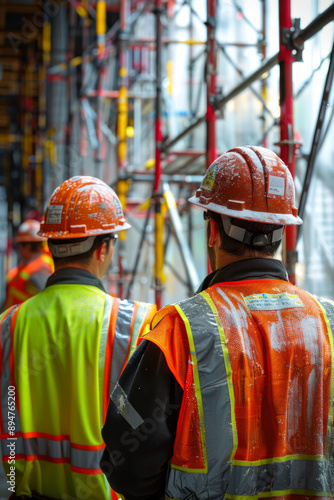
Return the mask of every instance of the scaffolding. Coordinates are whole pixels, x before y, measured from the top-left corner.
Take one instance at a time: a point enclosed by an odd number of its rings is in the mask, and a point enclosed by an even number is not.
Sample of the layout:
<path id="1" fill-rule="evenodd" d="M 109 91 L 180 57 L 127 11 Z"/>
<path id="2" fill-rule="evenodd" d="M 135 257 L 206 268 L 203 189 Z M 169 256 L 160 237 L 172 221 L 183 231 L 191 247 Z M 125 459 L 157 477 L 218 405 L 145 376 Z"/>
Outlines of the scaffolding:
<path id="1" fill-rule="evenodd" d="M 116 261 L 110 275 L 110 291 L 123 298 L 133 298 L 136 280 L 141 281 L 143 289 L 154 289 L 154 299 L 160 309 L 164 301 L 162 293 L 166 286 L 164 270 L 168 268 L 185 289 L 186 296 L 193 294 L 201 281 L 193 234 L 197 224 L 196 213 L 188 207 L 186 200 L 197 187 L 206 169 L 224 148 L 217 138 L 229 106 L 247 90 L 258 105 L 261 125 L 256 143 L 267 147 L 278 146 L 280 155 L 295 178 L 296 152 L 300 152 L 300 143 L 294 135 L 292 69 L 294 62 L 301 60 L 304 44 L 334 20 L 334 4 L 330 5 L 301 30 L 299 20 L 292 20 L 290 0 L 279 1 L 279 50 L 268 59 L 268 1 L 259 0 L 258 18 L 254 24 L 246 11 L 246 2 L 207 0 L 204 13 L 194 0 L 177 1 L 167 0 L 122 0 L 116 3 L 99 0 L 94 4 L 85 0 L 80 3 L 71 0 L 67 6 L 62 3 L 56 14 L 47 16 L 42 28 L 36 35 L 35 47 L 38 52 L 38 115 L 32 126 L 30 92 L 37 92 L 28 84 L 36 68 L 31 62 L 35 54 L 28 50 L 23 71 L 24 112 L 21 119 L 22 141 L 23 194 L 28 197 L 35 192 L 33 204 L 40 213 L 53 188 L 72 175 L 94 175 L 103 179 L 117 191 L 123 206 L 137 234 L 137 241 L 122 232 Z M 312 173 L 322 132 L 333 79 L 333 50 L 326 80 L 300 200 L 300 210 L 304 211 Z M 179 53 L 188 58 L 187 69 L 188 81 L 185 113 L 175 113 L 174 94 L 175 57 Z M 218 39 L 224 29 L 221 12 L 225 9 L 233 12 L 243 27 L 253 33 L 252 40 L 224 41 Z M 295 281 L 297 233 L 293 226 L 287 229 L 283 257 L 291 282 Z M 268 102 L 268 76 L 275 67 L 279 67 L 280 117 L 274 114 Z M 249 75 L 250 66 L 245 70 L 232 54 L 256 49 L 258 63 Z M 174 241 L 183 270 L 167 260 L 167 253 Z M 187 16 L 186 37 L 180 37 L 174 28 L 181 15 Z M 239 80 L 233 87 L 227 79 L 232 70 Z M 14 136 L 11 143 L 14 150 L 18 143 Z M 128 248 L 136 249 L 129 258 Z M 227 75 L 224 82 L 221 78 L 222 73 Z"/>

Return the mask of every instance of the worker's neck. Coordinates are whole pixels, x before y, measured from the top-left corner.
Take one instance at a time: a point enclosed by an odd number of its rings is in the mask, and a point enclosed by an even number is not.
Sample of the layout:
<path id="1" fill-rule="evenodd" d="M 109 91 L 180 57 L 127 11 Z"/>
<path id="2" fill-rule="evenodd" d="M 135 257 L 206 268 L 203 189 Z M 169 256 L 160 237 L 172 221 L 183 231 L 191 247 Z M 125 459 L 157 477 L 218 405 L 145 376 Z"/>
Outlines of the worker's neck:
<path id="1" fill-rule="evenodd" d="M 100 279 L 102 278 L 99 267 L 94 261 L 87 263 L 86 262 L 84 266 L 79 263 L 73 262 L 74 263 L 60 264 L 56 262 L 55 263 L 55 271 L 59 271 L 61 269 L 69 268 L 80 269 L 88 272 Z"/>
<path id="2" fill-rule="evenodd" d="M 252 252 L 247 252 L 240 256 L 229 254 L 224 251 L 220 251 L 212 257 L 214 258 L 210 260 L 211 266 L 214 271 L 227 266 L 236 262 L 249 259 L 260 258 L 272 258 L 272 256 L 264 255 L 256 251 Z"/>

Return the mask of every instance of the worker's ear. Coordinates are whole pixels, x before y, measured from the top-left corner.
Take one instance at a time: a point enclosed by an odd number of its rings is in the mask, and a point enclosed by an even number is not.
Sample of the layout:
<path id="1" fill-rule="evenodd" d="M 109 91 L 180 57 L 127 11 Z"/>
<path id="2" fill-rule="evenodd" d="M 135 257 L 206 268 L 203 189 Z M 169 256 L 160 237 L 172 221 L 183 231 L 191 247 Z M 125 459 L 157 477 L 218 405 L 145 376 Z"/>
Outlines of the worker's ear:
<path id="1" fill-rule="evenodd" d="M 105 242 L 103 242 L 94 252 L 98 260 L 103 263 L 105 261 L 107 253 L 107 243 Z"/>
<path id="2" fill-rule="evenodd" d="M 208 229 L 208 246 L 210 247 L 214 247 L 216 243 L 220 243 L 220 234 L 218 224 L 215 219 L 210 218 L 209 220 Z"/>

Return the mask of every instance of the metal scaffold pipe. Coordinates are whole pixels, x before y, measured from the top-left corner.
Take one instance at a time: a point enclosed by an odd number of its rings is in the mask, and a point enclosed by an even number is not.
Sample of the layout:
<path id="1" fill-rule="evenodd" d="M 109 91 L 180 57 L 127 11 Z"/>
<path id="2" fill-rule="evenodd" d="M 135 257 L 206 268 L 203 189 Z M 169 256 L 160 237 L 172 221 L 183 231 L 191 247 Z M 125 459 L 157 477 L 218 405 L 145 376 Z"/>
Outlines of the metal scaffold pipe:
<path id="1" fill-rule="evenodd" d="M 207 67 L 206 71 L 207 81 L 207 101 L 206 124 L 207 133 L 206 138 L 206 168 L 208 168 L 215 159 L 217 155 L 216 150 L 216 117 L 215 112 L 216 90 L 216 28 L 216 0 L 207 0 Z"/>
<path id="2" fill-rule="evenodd" d="M 119 41 L 119 85 L 117 109 L 117 125 L 118 147 L 117 151 L 118 159 L 118 174 L 119 179 L 117 189 L 119 198 L 125 212 L 126 209 L 126 202 L 129 185 L 129 181 L 126 177 L 125 173 L 127 162 L 127 143 L 126 132 L 128 121 L 128 77 L 127 62 L 128 38 L 126 28 L 126 22 L 129 5 L 128 0 L 121 0 L 120 5 L 120 18 Z M 126 231 L 121 231 L 119 236 L 120 242 L 118 254 L 119 270 L 119 280 L 118 293 L 120 298 L 124 299 L 124 289 L 125 249 Z"/>
<path id="3" fill-rule="evenodd" d="M 106 33 L 106 4 L 105 0 L 98 0 L 96 7 L 96 25 L 97 47 L 98 78 L 97 87 L 97 104 L 96 127 L 96 134 L 98 141 L 98 145 L 95 160 L 98 177 L 102 178 L 102 150 L 103 134 L 102 130 L 103 118 L 103 104 L 104 100 L 103 95 L 103 82 L 105 69 L 104 64 L 105 51 Z"/>
<path id="4" fill-rule="evenodd" d="M 156 20 L 156 92 L 155 115 L 155 170 L 154 191 L 155 213 L 155 293 L 156 303 L 158 310 L 161 308 L 162 286 L 163 266 L 164 256 L 163 233 L 164 218 L 162 212 L 161 195 L 161 176 L 162 172 L 161 155 L 162 131 L 161 106 L 161 82 L 162 78 L 161 71 L 162 32 L 161 16 L 162 14 L 162 0 L 156 0 L 156 6 L 155 10 Z"/>
<path id="5" fill-rule="evenodd" d="M 292 71 L 292 64 L 294 61 L 292 54 L 292 48 L 288 43 L 291 30 L 291 9 L 290 0 L 284 0 L 279 3 L 280 48 L 279 56 L 280 78 L 280 106 L 281 110 L 280 127 L 280 157 L 288 167 L 293 178 L 295 178 L 295 155 L 293 126 L 293 94 Z M 297 241 L 297 233 L 296 226 L 287 226 L 285 241 L 285 252 L 283 252 L 283 260 L 287 269 L 290 281 L 295 284 L 295 265 L 297 261 L 296 245 Z"/>
<path id="6" fill-rule="evenodd" d="M 229 93 L 221 99 L 216 103 L 216 109 L 220 109 L 225 105 L 231 100 L 238 95 L 250 85 L 275 66 L 278 62 L 278 53 L 265 63 L 249 77 L 236 87 Z M 206 115 L 202 115 L 196 119 L 183 131 L 175 138 L 165 143 L 162 148 L 163 153 L 167 151 L 190 132 L 200 124 L 205 122 Z"/>
<path id="7" fill-rule="evenodd" d="M 191 293 L 195 293 L 200 283 L 200 282 L 196 268 L 189 245 L 184 233 L 182 223 L 176 203 L 174 196 L 167 182 L 164 182 L 163 187 L 163 195 L 167 206 L 170 222 L 172 227 L 179 247 L 183 262 L 187 275 L 189 286 Z"/>
<path id="8" fill-rule="evenodd" d="M 267 100 L 267 78 L 263 78 L 261 84 L 261 95 L 263 103 L 262 108 L 262 146 L 267 147 L 266 121 L 265 111 L 269 110 L 268 109 L 266 104 Z M 262 0 L 262 35 L 261 46 L 262 56 L 263 60 L 266 60 L 266 47 L 267 43 L 266 36 L 266 0 Z"/>
<path id="9" fill-rule="evenodd" d="M 263 75 L 272 69 L 279 61 L 279 52 L 269 59 L 259 68 L 216 103 L 216 109 L 220 109 L 230 101 L 246 89 Z M 304 29 L 292 36 L 292 39 L 295 45 L 301 44 L 313 36 L 329 23 L 334 20 L 334 3 L 333 3 Z M 182 131 L 178 136 L 165 142 L 162 147 L 162 152 L 166 152 L 180 140 L 193 130 L 199 125 L 205 121 L 207 115 L 203 115 L 194 119 L 187 128 Z"/>
<path id="10" fill-rule="evenodd" d="M 308 158 L 308 162 L 299 205 L 298 210 L 300 218 L 304 218 L 304 214 L 313 170 L 317 154 L 320 148 L 320 141 L 322 134 L 322 129 L 324 122 L 326 112 L 328 108 L 328 104 L 330 93 L 332 87 L 334 75 L 334 44 L 333 44 L 328 71 L 327 74 L 317 121 L 314 132 L 311 150 Z M 298 239 L 302 232 L 302 226 L 299 226 L 298 235 Z"/>

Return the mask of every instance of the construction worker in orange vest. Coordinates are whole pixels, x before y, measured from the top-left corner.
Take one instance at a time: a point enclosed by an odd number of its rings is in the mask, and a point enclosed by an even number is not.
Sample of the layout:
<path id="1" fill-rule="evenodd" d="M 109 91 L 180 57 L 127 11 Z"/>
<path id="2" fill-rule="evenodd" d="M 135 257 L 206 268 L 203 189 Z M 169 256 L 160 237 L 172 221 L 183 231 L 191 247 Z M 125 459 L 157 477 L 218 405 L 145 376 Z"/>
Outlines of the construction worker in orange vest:
<path id="1" fill-rule="evenodd" d="M 236 500 L 265 498 L 304 499 L 334 498 L 334 393 L 333 346 L 334 302 L 320 299 L 291 284 L 282 263 L 272 257 L 280 245 L 284 226 L 302 224 L 294 204 L 293 180 L 286 166 L 276 154 L 265 148 L 248 146 L 231 149 L 215 160 L 206 173 L 199 189 L 189 201 L 202 209 L 207 223 L 207 243 L 212 271 L 205 279 L 194 297 L 164 308 L 154 317 L 152 329 L 141 342 L 113 391 L 102 433 L 106 446 L 100 464 L 111 485 L 129 500 L 185 499 Z"/>
<path id="2" fill-rule="evenodd" d="M 20 305 L 8 309 L 0 318 L 1 350 L 0 354 L 1 396 L 0 426 L 3 463 L 13 498 L 106 500 L 120 498 L 110 488 L 98 465 L 104 447 L 101 432 L 110 394 L 121 372 L 135 347 L 139 337 L 148 331 L 150 321 L 156 310 L 156 306 L 137 301 L 133 302 L 112 297 L 107 293 L 101 280 L 111 261 L 119 231 L 131 228 L 123 216 L 121 204 L 116 194 L 107 184 L 93 177 L 83 176 L 69 179 L 56 189 L 50 199 L 39 233 L 41 237 L 46 238 L 55 263 L 55 271 L 48 280 L 45 289 Z"/>
<path id="3" fill-rule="evenodd" d="M 40 228 L 40 224 L 37 220 L 31 219 L 27 219 L 19 226 L 15 240 L 17 244 L 17 248 L 19 256 L 19 262 L 18 266 L 10 270 L 6 277 L 6 298 L 2 310 L 4 310 L 13 305 L 19 304 L 31 297 L 43 289 L 49 276 L 53 273 L 54 269 L 53 260 L 44 250 L 46 238 L 41 237 L 37 234 Z"/>

